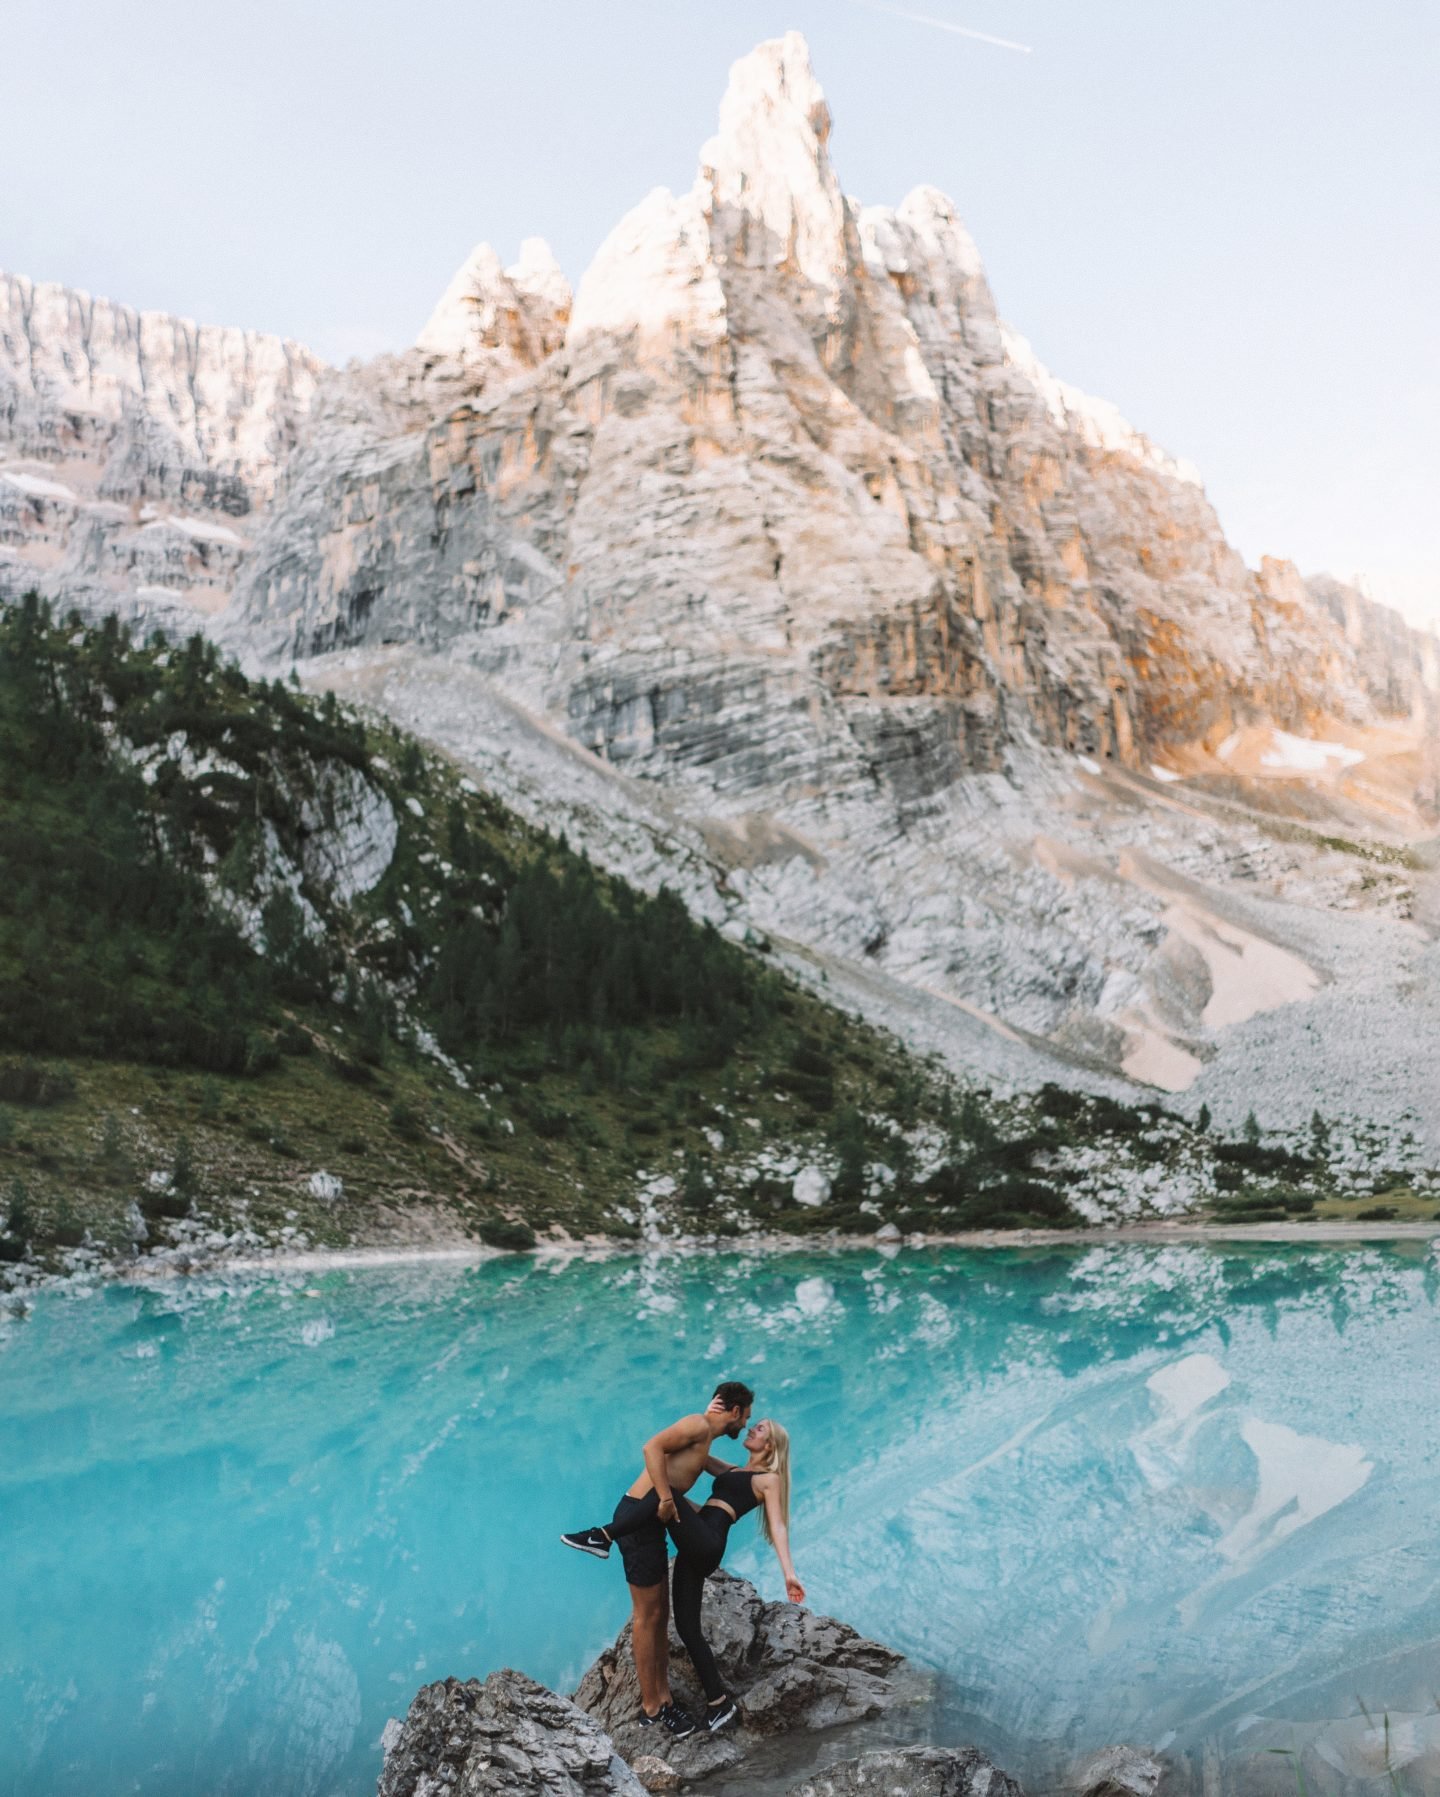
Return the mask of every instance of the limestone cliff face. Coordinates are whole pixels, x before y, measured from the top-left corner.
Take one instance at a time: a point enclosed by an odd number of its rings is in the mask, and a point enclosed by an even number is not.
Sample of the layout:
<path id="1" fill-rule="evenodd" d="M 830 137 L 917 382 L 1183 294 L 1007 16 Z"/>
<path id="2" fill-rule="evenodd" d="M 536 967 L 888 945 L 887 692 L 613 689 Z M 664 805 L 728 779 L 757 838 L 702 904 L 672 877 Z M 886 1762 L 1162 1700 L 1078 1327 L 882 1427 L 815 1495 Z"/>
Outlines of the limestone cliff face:
<path id="1" fill-rule="evenodd" d="M 216 610 L 229 599 L 257 509 L 264 506 L 314 395 L 321 364 L 300 347 L 260 333 L 207 327 L 163 314 L 135 310 L 65 288 L 0 273 L 0 598 L 36 585 L 60 602 L 92 611 L 114 606 L 163 619 L 183 619 L 186 609 Z"/>
<path id="2" fill-rule="evenodd" d="M 1194 472 L 1172 462 L 1108 408 L 1055 380 L 998 317 L 975 246 L 944 195 L 920 188 L 897 209 L 859 207 L 844 196 L 829 158 L 830 116 L 801 39 L 791 34 L 738 63 L 693 189 L 678 197 L 657 189 L 616 228 L 571 299 L 542 245 L 507 272 L 484 245 L 461 270 L 413 352 L 337 381 L 286 477 L 286 493 L 241 574 L 238 615 L 279 650 L 303 654 L 378 640 L 453 646 L 560 719 L 578 740 L 639 771 L 696 772 L 736 790 L 848 778 L 930 785 L 1003 764 L 1008 744 L 1028 739 L 1140 766 L 1167 750 L 1206 760 L 1237 728 L 1263 721 L 1300 732 L 1336 718 L 1358 725 L 1425 705 L 1434 680 L 1402 625 L 1374 659 L 1330 606 L 1281 569 L 1252 573 L 1227 543 Z"/>

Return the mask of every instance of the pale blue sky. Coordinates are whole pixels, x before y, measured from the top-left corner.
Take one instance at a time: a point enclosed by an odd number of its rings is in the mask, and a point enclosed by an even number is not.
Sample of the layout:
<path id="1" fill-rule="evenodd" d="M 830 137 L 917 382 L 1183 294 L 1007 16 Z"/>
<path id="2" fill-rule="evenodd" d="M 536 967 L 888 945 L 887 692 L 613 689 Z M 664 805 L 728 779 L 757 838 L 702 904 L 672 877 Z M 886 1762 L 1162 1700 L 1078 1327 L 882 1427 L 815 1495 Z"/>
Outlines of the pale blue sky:
<path id="1" fill-rule="evenodd" d="M 169 0 L 6 0 L 0 142 L 0 266 L 137 304 L 292 334 L 333 358 L 409 341 L 471 244 L 488 237 L 508 260 L 529 233 L 547 237 L 573 280 L 617 218 L 656 184 L 688 187 L 732 60 L 762 38 L 803 29 L 835 118 L 832 152 L 846 190 L 869 202 L 895 202 L 922 180 L 950 192 L 978 240 L 1003 312 L 1060 376 L 1110 399 L 1172 452 L 1198 462 L 1226 526 L 1247 555 L 1288 553 L 1308 571 L 1365 572 L 1376 595 L 1440 616 L 1440 360 L 1435 323 L 1440 281 L 1440 0 L 895 0 L 898 7 L 1033 46 L 1025 56 L 850 0 L 307 0 L 247 0 L 242 7 Z"/>

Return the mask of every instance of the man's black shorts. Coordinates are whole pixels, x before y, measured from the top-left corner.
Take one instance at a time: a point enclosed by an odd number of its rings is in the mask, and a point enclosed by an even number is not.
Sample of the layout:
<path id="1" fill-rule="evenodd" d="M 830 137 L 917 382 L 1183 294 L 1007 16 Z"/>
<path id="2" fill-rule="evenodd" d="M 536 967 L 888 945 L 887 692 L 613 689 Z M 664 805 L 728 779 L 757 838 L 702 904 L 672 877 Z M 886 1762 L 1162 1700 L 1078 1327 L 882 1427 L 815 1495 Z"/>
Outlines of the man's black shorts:
<path id="1" fill-rule="evenodd" d="M 624 1565 L 627 1584 L 644 1588 L 664 1583 L 667 1573 L 668 1549 L 665 1527 L 654 1514 L 656 1502 L 653 1491 L 641 1500 L 623 1495 L 614 1511 L 613 1522 L 620 1524 L 632 1518 L 638 1508 L 649 1512 L 650 1520 L 631 1533 L 619 1536 L 616 1541 Z"/>

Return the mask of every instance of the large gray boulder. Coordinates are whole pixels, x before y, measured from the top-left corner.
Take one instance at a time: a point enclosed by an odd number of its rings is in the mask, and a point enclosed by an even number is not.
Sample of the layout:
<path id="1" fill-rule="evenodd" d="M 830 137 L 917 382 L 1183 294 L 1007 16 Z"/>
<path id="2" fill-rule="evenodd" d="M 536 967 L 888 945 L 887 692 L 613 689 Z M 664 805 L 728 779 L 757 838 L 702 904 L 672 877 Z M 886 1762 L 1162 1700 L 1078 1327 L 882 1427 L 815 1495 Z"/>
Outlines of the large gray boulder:
<path id="1" fill-rule="evenodd" d="M 1152 1752 L 1127 1745 L 1112 1745 L 1091 1756 L 1078 1769 L 1074 1777 L 1074 1787 L 1079 1797 L 1154 1797 L 1165 1776 L 1166 1763 Z"/>
<path id="2" fill-rule="evenodd" d="M 787 1797 L 1025 1797 L 1020 1785 L 973 1747 L 955 1749 L 914 1747 L 874 1751 L 837 1764 L 792 1787 Z"/>
<path id="3" fill-rule="evenodd" d="M 749 1755 L 763 1737 L 825 1730 L 878 1717 L 901 1705 L 921 1701 L 929 1692 L 929 1679 L 908 1666 L 901 1655 L 864 1637 L 843 1623 L 789 1603 L 767 1603 L 747 1581 L 720 1571 L 707 1580 L 702 1622 L 727 1686 L 740 1702 L 742 1721 L 715 1738 L 701 1732 L 677 1742 L 640 1726 L 641 1706 L 628 1625 L 585 1674 L 573 1701 L 605 1729 L 626 1761 L 657 1754 L 687 1781 L 708 1777 Z M 705 1700 L 672 1623 L 669 1673 L 676 1700 L 699 1717 Z"/>
<path id="4" fill-rule="evenodd" d="M 644 1797 L 645 1789 L 598 1725 L 567 1700 L 517 1672 L 503 1669 L 483 1681 L 447 1679 L 422 1688 L 413 1701 L 403 1724 L 386 1727 L 385 1758 L 377 1797 Z"/>

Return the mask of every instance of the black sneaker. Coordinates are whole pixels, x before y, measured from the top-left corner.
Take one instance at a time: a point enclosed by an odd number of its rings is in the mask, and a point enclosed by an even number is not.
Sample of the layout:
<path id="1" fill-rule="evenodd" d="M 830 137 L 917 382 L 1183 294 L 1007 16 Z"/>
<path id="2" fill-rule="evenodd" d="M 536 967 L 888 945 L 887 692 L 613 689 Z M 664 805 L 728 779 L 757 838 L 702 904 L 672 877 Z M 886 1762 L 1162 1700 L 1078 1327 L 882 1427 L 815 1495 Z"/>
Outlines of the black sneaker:
<path id="1" fill-rule="evenodd" d="M 565 1533 L 560 1537 L 563 1543 L 569 1547 L 601 1559 L 608 1559 L 612 1542 L 603 1529 L 596 1527 L 573 1533 Z"/>
<path id="2" fill-rule="evenodd" d="M 650 1728 L 656 1726 L 660 1722 L 663 1710 L 652 1716 L 646 1713 L 642 1708 L 636 1720 L 638 1726 L 642 1728 Z"/>
<path id="3" fill-rule="evenodd" d="M 739 1709 L 733 1697 L 727 1695 L 719 1705 L 707 1706 L 705 1721 L 708 1732 L 717 1733 L 737 1720 L 739 1716 Z"/>
<path id="4" fill-rule="evenodd" d="M 696 1732 L 697 1725 L 691 1717 L 672 1702 L 662 1707 L 659 1718 L 671 1736 L 677 1740 L 686 1738 Z"/>

